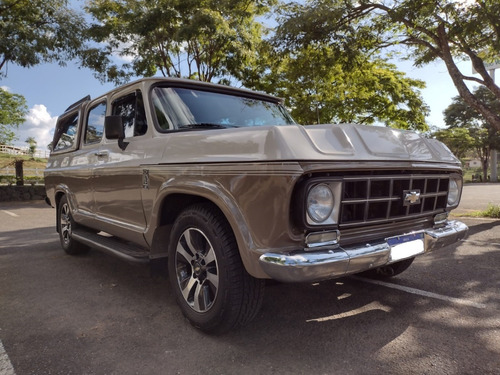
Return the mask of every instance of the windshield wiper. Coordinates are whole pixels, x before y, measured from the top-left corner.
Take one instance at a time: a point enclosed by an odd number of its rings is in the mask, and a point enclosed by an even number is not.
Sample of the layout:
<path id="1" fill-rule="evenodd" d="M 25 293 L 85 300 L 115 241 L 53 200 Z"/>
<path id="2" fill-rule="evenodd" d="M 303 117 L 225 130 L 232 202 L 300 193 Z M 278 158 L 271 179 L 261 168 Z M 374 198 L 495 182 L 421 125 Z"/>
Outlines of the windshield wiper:
<path id="1" fill-rule="evenodd" d="M 210 123 L 193 123 L 195 124 L 191 124 L 181 125 L 177 128 L 182 129 L 223 129 L 227 127 L 225 126 L 220 124 Z"/>

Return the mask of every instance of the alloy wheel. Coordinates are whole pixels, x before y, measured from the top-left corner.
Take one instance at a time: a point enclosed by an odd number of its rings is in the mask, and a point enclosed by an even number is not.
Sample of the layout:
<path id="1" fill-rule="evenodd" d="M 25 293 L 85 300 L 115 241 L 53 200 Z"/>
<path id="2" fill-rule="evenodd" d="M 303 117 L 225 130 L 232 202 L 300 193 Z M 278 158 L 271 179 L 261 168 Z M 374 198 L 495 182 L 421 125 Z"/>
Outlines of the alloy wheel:
<path id="1" fill-rule="evenodd" d="M 177 283 L 183 297 L 189 306 L 195 311 L 201 313 L 207 312 L 213 305 L 216 299 L 219 286 L 219 280 L 217 260 L 215 252 L 210 242 L 203 232 L 195 228 L 189 228 L 183 232 L 178 241 L 175 255 Z"/>

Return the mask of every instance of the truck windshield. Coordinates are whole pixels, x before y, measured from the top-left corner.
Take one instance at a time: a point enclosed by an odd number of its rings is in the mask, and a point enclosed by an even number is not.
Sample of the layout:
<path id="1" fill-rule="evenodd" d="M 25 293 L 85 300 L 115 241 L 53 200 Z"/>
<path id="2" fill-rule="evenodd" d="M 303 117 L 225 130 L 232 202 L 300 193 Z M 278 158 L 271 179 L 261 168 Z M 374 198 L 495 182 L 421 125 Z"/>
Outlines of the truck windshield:
<path id="1" fill-rule="evenodd" d="M 281 104 L 263 100 L 207 91 L 186 88 L 164 87 L 154 87 L 152 94 L 152 99 L 158 124 L 162 130 L 187 129 L 214 129 L 234 127 L 248 127 L 278 125 L 288 125 L 295 124 L 294 120 Z"/>

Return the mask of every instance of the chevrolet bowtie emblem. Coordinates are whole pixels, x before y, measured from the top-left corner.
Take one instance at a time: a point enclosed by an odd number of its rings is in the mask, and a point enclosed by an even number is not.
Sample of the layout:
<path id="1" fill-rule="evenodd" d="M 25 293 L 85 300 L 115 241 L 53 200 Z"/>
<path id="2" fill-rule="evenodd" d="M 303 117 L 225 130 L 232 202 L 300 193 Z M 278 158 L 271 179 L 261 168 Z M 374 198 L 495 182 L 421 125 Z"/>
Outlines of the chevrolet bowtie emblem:
<path id="1" fill-rule="evenodd" d="M 416 189 L 414 190 L 407 190 L 403 192 L 403 205 L 406 206 L 420 203 L 420 190 Z"/>

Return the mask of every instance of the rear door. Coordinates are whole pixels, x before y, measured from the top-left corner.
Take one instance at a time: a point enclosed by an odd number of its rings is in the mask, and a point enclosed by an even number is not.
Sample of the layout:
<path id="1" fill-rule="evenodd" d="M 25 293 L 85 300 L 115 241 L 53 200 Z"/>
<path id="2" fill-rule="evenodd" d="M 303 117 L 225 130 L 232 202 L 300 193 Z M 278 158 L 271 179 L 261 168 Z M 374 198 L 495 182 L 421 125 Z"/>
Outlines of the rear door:
<path id="1" fill-rule="evenodd" d="M 81 104 L 71 109 L 60 117 L 57 122 L 54 137 L 52 144 L 52 150 L 49 164 L 46 171 L 46 188 L 59 191 L 63 191 L 67 196 L 74 214 L 76 217 L 79 213 L 88 211 L 88 193 L 91 189 L 91 167 L 92 161 L 88 161 L 87 151 L 81 149 L 82 118 L 84 111 L 85 105 Z"/>
<path id="2" fill-rule="evenodd" d="M 83 224 L 93 226 L 94 225 L 94 214 L 95 208 L 93 182 L 93 172 L 98 160 L 99 145 L 102 140 L 104 127 L 104 118 L 106 114 L 106 101 L 102 100 L 89 106 L 83 119 L 83 125 L 80 150 L 75 155 L 73 159 L 73 163 L 77 169 L 80 177 L 79 181 L 73 188 L 74 194 L 78 202 L 78 212 L 75 214 L 81 216 L 77 220 Z"/>

